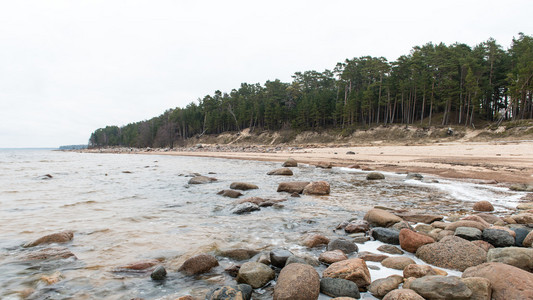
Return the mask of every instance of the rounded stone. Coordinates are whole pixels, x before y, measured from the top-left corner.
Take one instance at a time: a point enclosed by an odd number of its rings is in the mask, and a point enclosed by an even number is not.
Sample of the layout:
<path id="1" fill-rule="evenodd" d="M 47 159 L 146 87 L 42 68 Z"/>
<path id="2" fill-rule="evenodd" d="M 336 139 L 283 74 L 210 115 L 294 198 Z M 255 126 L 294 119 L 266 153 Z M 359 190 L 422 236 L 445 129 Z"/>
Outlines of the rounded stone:
<path id="1" fill-rule="evenodd" d="M 272 265 L 279 268 L 283 268 L 285 266 L 287 259 L 291 256 L 293 256 L 293 253 L 285 249 L 274 249 L 270 251 L 270 260 Z"/>
<path id="2" fill-rule="evenodd" d="M 382 173 L 378 172 L 371 172 L 367 174 L 366 179 L 369 180 L 381 180 L 385 179 L 385 177 Z"/>
<path id="3" fill-rule="evenodd" d="M 240 268 L 236 279 L 238 283 L 243 283 L 248 284 L 254 288 L 259 288 L 265 285 L 271 280 L 275 278 L 275 272 L 269 267 L 261 263 L 257 262 L 246 262 Z"/>
<path id="4" fill-rule="evenodd" d="M 484 231 L 483 229 L 482 237 L 484 241 L 488 242 L 494 246 L 497 247 L 506 247 L 513 246 L 515 243 L 515 239 L 507 231 L 499 229 L 485 229 Z"/>
<path id="5" fill-rule="evenodd" d="M 398 275 L 392 275 L 385 278 L 378 279 L 372 282 L 370 286 L 368 287 L 368 291 L 373 295 L 378 298 L 382 298 L 391 291 L 397 289 L 402 282 L 403 284 L 403 277 Z"/>
<path id="6" fill-rule="evenodd" d="M 188 275 L 193 275 L 205 273 L 209 272 L 213 268 L 219 265 L 219 264 L 215 257 L 211 255 L 205 254 L 201 254 L 192 257 L 186 260 L 178 270 L 180 272 L 184 273 Z"/>
<path id="7" fill-rule="evenodd" d="M 328 251 L 321 253 L 319 257 L 319 261 L 320 261 L 327 264 L 331 264 L 340 261 L 348 259 L 348 258 L 345 253 L 341 250 L 334 250 L 332 251 Z"/>
<path id="8" fill-rule="evenodd" d="M 347 254 L 353 253 L 358 251 L 358 248 L 356 244 L 352 242 L 345 239 L 340 238 L 331 241 L 328 243 L 327 250 L 330 251 L 336 250 L 340 250 Z"/>
<path id="9" fill-rule="evenodd" d="M 473 205 L 473 209 L 476 211 L 488 212 L 493 211 L 494 211 L 494 208 L 492 204 L 488 201 L 478 201 Z"/>
<path id="10" fill-rule="evenodd" d="M 371 234 L 374 239 L 380 241 L 384 243 L 398 245 L 400 244 L 399 238 L 400 232 L 397 230 L 388 228 L 376 227 L 377 228 L 373 228 Z"/>
<path id="11" fill-rule="evenodd" d="M 413 231 L 408 229 L 402 229 L 399 234 L 399 242 L 402 249 L 407 251 L 413 253 L 421 246 L 427 244 L 433 243 L 436 241 L 430 237 Z"/>
<path id="12" fill-rule="evenodd" d="M 404 270 L 404 268 L 411 264 L 415 264 L 414 260 L 408 257 L 402 256 L 397 256 L 393 257 L 390 257 L 385 259 L 380 263 L 385 267 L 386 267 L 399 270 Z"/>
<path id="13" fill-rule="evenodd" d="M 359 289 L 355 283 L 351 281 L 343 279 L 337 278 L 329 278 L 325 277 L 320 280 L 320 292 L 331 297 L 349 297 L 353 298 L 358 299 L 360 298 L 360 294 Z"/>
<path id="14" fill-rule="evenodd" d="M 163 280 L 166 278 L 167 274 L 167 273 L 166 269 L 162 266 L 158 266 L 151 274 L 151 278 L 154 280 Z"/>
<path id="15" fill-rule="evenodd" d="M 356 258 L 354 258 L 331 264 L 323 273 L 323 278 L 339 278 L 349 280 L 353 282 L 358 286 L 359 290 L 366 290 L 366 288 L 371 282 L 371 278 L 370 273 L 366 264 L 364 260 Z"/>
<path id="16" fill-rule="evenodd" d="M 275 286 L 273 300 L 317 300 L 320 292 L 320 280 L 319 275 L 313 267 L 303 264 L 293 263 L 283 268 L 279 275 Z"/>
<path id="17" fill-rule="evenodd" d="M 397 289 L 390 292 L 382 299 L 385 300 L 424 300 L 424 298 L 416 293 L 416 292 L 410 289 L 404 288 L 400 289 Z"/>

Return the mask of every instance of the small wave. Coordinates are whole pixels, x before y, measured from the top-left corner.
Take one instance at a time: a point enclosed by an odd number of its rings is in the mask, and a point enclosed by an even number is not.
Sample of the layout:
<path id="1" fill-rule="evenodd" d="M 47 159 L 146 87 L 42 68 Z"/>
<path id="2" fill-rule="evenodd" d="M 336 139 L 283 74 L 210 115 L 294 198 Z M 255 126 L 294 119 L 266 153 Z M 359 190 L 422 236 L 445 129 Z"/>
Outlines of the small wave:
<path id="1" fill-rule="evenodd" d="M 90 200 L 86 201 L 78 202 L 70 204 L 66 204 L 60 207 L 72 207 L 80 205 L 89 204 L 94 204 L 99 202 L 93 200 Z"/>

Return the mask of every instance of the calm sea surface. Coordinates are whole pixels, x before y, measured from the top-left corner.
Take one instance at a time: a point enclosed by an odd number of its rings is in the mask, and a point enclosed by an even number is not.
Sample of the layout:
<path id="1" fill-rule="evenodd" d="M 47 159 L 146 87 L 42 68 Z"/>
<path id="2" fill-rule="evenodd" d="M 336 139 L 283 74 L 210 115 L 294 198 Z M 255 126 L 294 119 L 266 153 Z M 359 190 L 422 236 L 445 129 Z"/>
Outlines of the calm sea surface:
<path id="1" fill-rule="evenodd" d="M 217 249 L 248 248 L 267 251 L 274 248 L 286 248 L 297 254 L 318 256 L 321 250 L 310 251 L 299 245 L 301 240 L 307 233 L 321 233 L 334 238 L 337 234 L 332 231 L 339 222 L 353 218 L 362 218 L 365 212 L 376 204 L 396 208 L 419 208 L 430 212 L 446 214 L 451 212 L 469 210 L 472 201 L 489 200 L 502 212 L 515 205 L 521 195 L 505 189 L 468 182 L 456 182 L 439 179 L 438 183 L 427 176 L 423 182 L 405 179 L 405 175 L 386 173 L 386 181 L 365 181 L 366 172 L 341 168 L 326 170 L 304 165 L 294 168 L 293 177 L 267 176 L 268 171 L 281 166 L 277 163 L 154 155 L 90 154 L 44 150 L 0 150 L 0 299 L 20 299 L 24 293 L 31 299 L 130 299 L 136 297 L 148 299 L 171 299 L 188 294 L 200 297 L 213 287 L 234 283 L 234 279 L 224 272 L 224 268 L 236 263 L 220 257 L 221 266 L 202 276 L 186 277 L 176 271 L 182 262 L 193 255 L 206 252 L 214 254 Z M 234 180 L 257 184 L 260 189 L 244 192 L 246 197 L 255 196 L 276 199 L 287 199 L 283 208 L 268 207 L 246 215 L 231 214 L 235 199 L 215 195 L 219 190 L 227 189 Z M 65 230 L 74 230 L 74 241 L 62 245 L 74 253 L 77 258 L 43 261 L 28 261 L 25 257 L 33 251 L 48 247 L 22 248 L 22 244 L 48 234 Z M 323 197 L 305 196 L 294 198 L 275 191 L 281 181 L 312 181 L 325 180 L 331 184 L 331 195 Z M 115 272 L 120 266 L 147 259 L 160 259 L 169 273 L 165 282 L 152 282 L 148 274 Z M 216 177 L 219 181 L 202 185 L 187 185 L 191 172 Z M 253 297 L 259 299 L 269 299 L 271 290 L 257 290 Z M 49 285 L 42 279 L 48 277 L 57 278 L 58 282 Z M 387 272 L 372 270 L 373 280 Z M 318 267 L 319 274 L 326 267 Z M 372 242 L 367 247 L 378 246 Z"/>

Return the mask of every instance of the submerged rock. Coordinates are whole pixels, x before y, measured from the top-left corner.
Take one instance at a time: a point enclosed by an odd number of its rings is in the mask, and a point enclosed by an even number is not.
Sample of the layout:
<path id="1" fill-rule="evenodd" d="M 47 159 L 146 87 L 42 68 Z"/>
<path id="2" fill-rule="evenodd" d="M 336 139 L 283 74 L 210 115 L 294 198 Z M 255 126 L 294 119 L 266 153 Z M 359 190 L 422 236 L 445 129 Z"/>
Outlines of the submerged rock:
<path id="1" fill-rule="evenodd" d="M 69 250 L 67 248 L 59 247 L 54 247 L 50 248 L 47 248 L 36 251 L 33 251 L 27 254 L 24 258 L 26 260 L 47 260 L 64 259 L 72 257 L 75 259 L 77 259 L 75 255 Z"/>
<path id="2" fill-rule="evenodd" d="M 60 243 L 65 243 L 70 241 L 73 239 L 74 235 L 73 231 L 64 231 L 62 232 L 56 233 L 44 236 L 33 241 L 27 243 L 22 246 L 25 247 L 32 247 L 43 244 Z"/>
<path id="3" fill-rule="evenodd" d="M 204 176 L 195 176 L 188 181 L 188 184 L 205 184 L 217 181 L 217 179 L 215 178 Z"/>
<path id="4" fill-rule="evenodd" d="M 230 188 L 236 190 L 243 190 L 258 189 L 258 186 L 254 184 L 242 182 L 233 182 L 232 184 L 231 182 Z"/>
<path id="5" fill-rule="evenodd" d="M 256 250 L 239 248 L 237 249 L 226 249 L 217 251 L 216 255 L 220 256 L 227 257 L 238 261 L 247 260 L 251 258 L 259 253 L 260 252 Z"/>
<path id="6" fill-rule="evenodd" d="M 320 291 L 320 280 L 319 275 L 315 269 L 309 265 L 294 263 L 283 268 L 278 277 L 274 291 L 273 300 L 313 300 L 318 299 Z"/>
<path id="7" fill-rule="evenodd" d="M 237 215 L 249 213 L 251 212 L 260 210 L 260 207 L 256 204 L 248 202 L 244 202 L 244 203 L 237 205 L 232 211 L 233 214 L 239 214 Z"/>
<path id="8" fill-rule="evenodd" d="M 253 289 L 262 287 L 275 277 L 275 271 L 263 264 L 258 262 L 247 262 L 242 265 L 236 278 L 237 282 L 242 283 L 249 284 Z"/>
<path id="9" fill-rule="evenodd" d="M 288 168 L 280 168 L 268 172 L 267 175 L 271 175 L 288 176 L 292 176 L 293 174 L 292 170 L 291 170 Z"/>
<path id="10" fill-rule="evenodd" d="M 151 274 L 151 278 L 154 280 L 163 280 L 166 278 L 167 274 L 167 273 L 166 269 L 162 266 L 158 266 Z"/>
<path id="11" fill-rule="evenodd" d="M 234 286 L 225 286 L 212 289 L 206 296 L 205 300 L 250 300 L 252 295 L 253 290 L 251 286 L 247 284 L 241 284 Z"/>

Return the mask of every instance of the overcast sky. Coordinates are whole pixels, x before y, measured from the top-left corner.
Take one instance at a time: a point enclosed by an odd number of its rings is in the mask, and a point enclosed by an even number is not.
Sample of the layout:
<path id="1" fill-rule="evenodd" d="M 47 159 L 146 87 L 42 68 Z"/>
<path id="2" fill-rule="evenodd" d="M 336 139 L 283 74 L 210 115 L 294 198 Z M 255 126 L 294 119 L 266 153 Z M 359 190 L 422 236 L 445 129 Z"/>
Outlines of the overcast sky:
<path id="1" fill-rule="evenodd" d="M 96 0 L 78 1 L 7 1 L 0 0 L 0 147 L 55 147 L 68 144 L 85 144 L 95 129 L 109 125 L 122 125 L 160 115 L 167 109 L 185 105 L 217 90 L 228 92 L 243 82 L 254 83 L 277 79 L 290 82 L 292 73 L 299 71 L 332 69 L 338 61 L 363 55 L 384 56 L 390 61 L 410 52 L 411 47 L 429 42 L 450 44 L 456 42 L 475 45 L 492 37 L 507 50 L 513 38 L 520 32 L 533 34 L 533 1 L 437 1 L 302 1 L 231 1 L 131 1 Z"/>

